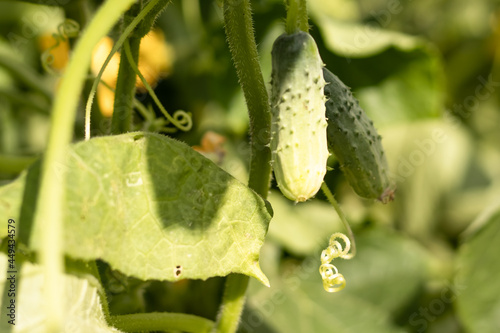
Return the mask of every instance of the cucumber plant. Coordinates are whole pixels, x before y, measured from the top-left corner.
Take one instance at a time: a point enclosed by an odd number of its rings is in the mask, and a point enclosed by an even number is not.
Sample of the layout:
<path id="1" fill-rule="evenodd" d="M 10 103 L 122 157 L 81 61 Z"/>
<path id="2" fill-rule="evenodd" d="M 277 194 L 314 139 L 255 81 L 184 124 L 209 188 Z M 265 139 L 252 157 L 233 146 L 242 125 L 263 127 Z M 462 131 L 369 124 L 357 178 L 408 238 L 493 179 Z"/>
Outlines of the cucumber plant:
<path id="1" fill-rule="evenodd" d="M 326 72 L 315 41 L 308 32 L 305 0 L 289 1 L 286 33 L 277 38 L 272 49 L 272 87 L 269 99 L 260 68 L 252 26 L 249 0 L 224 0 L 224 20 L 229 46 L 249 110 L 252 153 L 248 186 L 242 184 L 184 144 L 157 134 L 130 131 L 133 127 L 133 105 L 140 105 L 135 98 L 135 78 L 139 77 L 169 124 L 182 131 L 189 131 L 193 123 L 190 113 L 178 110 L 170 116 L 140 71 L 137 63 L 140 40 L 151 27 L 157 15 L 171 1 L 165 0 L 135 1 L 106 0 L 82 34 L 75 47 L 52 109 L 53 125 L 45 156 L 7 188 L 0 189 L 0 195 L 9 191 L 14 194 L 6 197 L 7 207 L 15 214 L 28 209 L 33 218 L 33 243 L 21 237 L 18 241 L 37 254 L 45 283 L 46 330 L 58 331 L 65 323 L 63 308 L 67 298 L 60 286 L 67 277 L 63 276 L 70 260 L 90 261 L 89 267 L 78 268 L 94 276 L 97 287 L 101 285 L 98 259 L 130 276 L 146 280 L 157 279 L 177 282 L 183 279 L 202 279 L 228 275 L 218 317 L 215 322 L 206 318 L 182 313 L 158 313 L 112 314 L 102 288 L 95 288 L 102 302 L 102 308 L 96 307 L 103 322 L 126 331 L 143 330 L 236 332 L 243 307 L 249 276 L 257 277 L 265 286 L 270 284 L 258 264 L 258 255 L 273 212 L 265 200 L 269 189 L 272 164 L 278 185 L 284 196 L 296 202 L 303 202 L 313 197 L 322 187 L 349 232 L 349 237 L 334 232 L 326 250 L 322 253 L 320 270 L 325 290 L 332 292 L 342 289 L 347 281 L 330 262 L 336 258 L 350 259 L 355 253 L 354 239 L 342 213 L 323 181 L 329 155 L 326 116 L 336 100 L 341 104 L 353 97 L 334 89 L 331 79 Z M 111 129 L 112 136 L 90 139 L 92 101 L 105 66 L 120 47 L 122 52 Z M 123 15 L 124 24 L 113 48 L 90 89 L 85 118 L 85 142 L 71 145 L 78 98 L 87 75 L 92 49 Z M 339 116 L 337 121 L 346 128 L 364 126 L 360 140 L 373 140 L 365 120 L 360 124 Z M 383 176 L 376 179 L 382 186 L 365 185 L 372 181 L 365 171 L 358 187 L 363 191 L 380 192 L 379 187 L 386 188 Z M 40 182 L 38 193 L 24 202 L 21 195 L 34 179 Z M 377 173 L 384 159 L 364 163 L 365 169 Z M 339 159 L 357 159 L 356 149 L 346 149 Z M 103 229 L 110 230 L 108 239 L 101 238 Z M 369 152 L 374 156 L 381 148 L 376 145 Z M 66 37 L 76 36 L 76 31 L 70 31 Z M 349 136 L 345 139 L 352 143 L 357 139 Z M 50 64 L 46 56 L 43 64 Z"/>

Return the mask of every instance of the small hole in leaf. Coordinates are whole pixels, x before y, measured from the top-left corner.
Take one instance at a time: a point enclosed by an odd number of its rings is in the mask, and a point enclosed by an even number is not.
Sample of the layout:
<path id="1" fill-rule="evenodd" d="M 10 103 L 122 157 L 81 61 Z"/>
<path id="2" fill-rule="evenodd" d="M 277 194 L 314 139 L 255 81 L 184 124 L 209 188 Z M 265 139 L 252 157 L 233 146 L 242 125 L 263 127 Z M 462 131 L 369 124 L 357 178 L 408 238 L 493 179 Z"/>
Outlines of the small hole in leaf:
<path id="1" fill-rule="evenodd" d="M 175 269 L 175 272 L 174 273 L 176 277 L 179 277 L 182 273 L 182 267 L 179 265 L 177 265 Z"/>

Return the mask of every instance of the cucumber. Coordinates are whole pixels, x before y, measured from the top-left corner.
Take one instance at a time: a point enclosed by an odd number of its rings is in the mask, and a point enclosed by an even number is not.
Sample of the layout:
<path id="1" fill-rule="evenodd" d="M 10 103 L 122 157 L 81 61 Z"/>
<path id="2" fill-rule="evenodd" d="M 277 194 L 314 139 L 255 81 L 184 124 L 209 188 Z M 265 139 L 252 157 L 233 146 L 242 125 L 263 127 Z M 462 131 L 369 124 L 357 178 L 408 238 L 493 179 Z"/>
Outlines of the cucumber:
<path id="1" fill-rule="evenodd" d="M 292 34 L 283 34 L 275 40 L 272 50 L 272 78 L 271 83 L 272 131 L 271 144 L 273 169 L 278 186 L 285 197 L 297 202 L 305 201 L 314 196 L 320 188 L 326 171 L 327 160 L 329 155 L 327 144 L 326 131 L 324 81 L 322 69 L 323 65 L 315 41 L 307 32 L 297 32 Z"/>
<path id="2" fill-rule="evenodd" d="M 371 120 L 360 106 L 358 101 L 352 94 L 349 88 L 335 75 L 323 67 L 324 78 L 327 83 L 325 87 L 325 94 L 328 99 L 326 103 L 326 108 L 328 148 L 337 158 L 348 182 L 359 196 L 370 199 L 377 199 L 385 203 L 393 200 L 395 190 L 389 178 L 388 166 L 380 138 Z"/>

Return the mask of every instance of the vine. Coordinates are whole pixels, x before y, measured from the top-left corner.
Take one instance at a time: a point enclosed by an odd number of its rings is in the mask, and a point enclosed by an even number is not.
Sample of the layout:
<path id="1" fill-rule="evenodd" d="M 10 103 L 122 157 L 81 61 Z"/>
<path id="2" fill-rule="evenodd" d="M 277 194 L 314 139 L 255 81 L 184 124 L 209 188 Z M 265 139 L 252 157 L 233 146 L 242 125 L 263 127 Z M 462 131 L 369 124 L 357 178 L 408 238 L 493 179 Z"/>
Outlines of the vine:
<path id="1" fill-rule="evenodd" d="M 292 34 L 300 30 L 307 32 L 309 29 L 308 20 L 307 7 L 306 0 L 286 0 L 287 9 L 286 26 L 285 26 L 287 34 Z"/>
<path id="2" fill-rule="evenodd" d="M 267 91 L 258 59 L 258 55 L 252 23 L 250 0 L 225 0 L 223 5 L 225 28 L 227 39 L 237 73 L 245 98 L 250 119 L 251 153 L 250 172 L 248 186 L 254 190 L 265 199 L 269 189 L 271 172 L 270 159 L 271 161 L 270 139 L 271 115 Z M 226 279 L 224 294 L 214 331 L 218 332 L 231 333 L 236 331 L 245 301 L 245 295 L 249 280 L 248 275 L 230 274 Z"/>
<path id="3" fill-rule="evenodd" d="M 42 53 L 41 58 L 41 62 L 44 70 L 53 75 L 59 75 L 50 67 L 54 62 L 55 58 L 51 51 L 57 48 L 61 43 L 69 40 L 69 38 L 74 38 L 78 36 L 80 29 L 79 23 L 71 19 L 65 19 L 62 23 L 58 25 L 57 32 L 52 34 L 52 36 L 55 40 L 55 44 L 50 47 Z"/>
<path id="4" fill-rule="evenodd" d="M 62 302 L 63 298 L 62 279 L 64 263 L 62 235 L 63 235 L 62 208 L 63 190 L 65 186 L 65 177 L 58 172 L 61 165 L 65 166 L 65 156 L 66 148 L 72 138 L 72 130 L 76 115 L 76 109 L 79 95 L 84 83 L 91 58 L 91 52 L 100 39 L 108 32 L 126 9 L 132 4 L 134 0 L 109 0 L 100 7 L 87 29 L 76 45 L 70 62 L 62 79 L 52 110 L 51 128 L 41 170 L 39 190 L 35 212 L 35 225 L 44 225 L 40 228 L 41 238 L 39 254 L 44 276 L 44 296 L 47 301 L 45 305 L 48 332 L 59 332 L 63 321 L 63 311 Z"/>
<path id="5" fill-rule="evenodd" d="M 339 273 L 336 267 L 330 263 L 334 259 L 339 257 L 345 259 L 352 259 L 356 254 L 356 247 L 353 233 L 342 210 L 329 189 L 324 181 L 321 188 L 323 192 L 336 211 L 350 237 L 348 237 L 341 233 L 335 233 L 331 235 L 328 247 L 321 252 L 321 265 L 319 271 L 322 277 L 324 289 L 328 292 L 336 292 L 341 290 L 346 286 L 346 281 L 343 275 Z M 336 240 L 340 238 L 345 243 L 345 247 L 343 248 L 341 243 Z M 352 250 L 350 254 L 351 244 L 350 239 L 352 239 Z"/>
<path id="6" fill-rule="evenodd" d="M 155 17 L 171 0 L 151 0 L 130 23 L 123 31 L 105 60 L 99 72 L 94 81 L 88 96 L 85 111 L 85 140 L 90 140 L 90 125 L 92 104 L 96 93 L 98 84 L 101 82 L 101 78 L 112 57 L 120 48 L 128 37 L 140 23 L 148 17 Z M 153 22 L 151 18 L 147 22 Z"/>
<path id="7" fill-rule="evenodd" d="M 132 122 L 132 116 L 133 100 L 135 93 L 136 75 L 132 67 L 131 61 L 137 62 L 139 58 L 139 50 L 142 37 L 133 33 L 125 40 L 131 45 L 130 50 L 131 57 L 130 60 L 126 57 L 120 57 L 120 60 L 118 74 L 119 80 L 117 80 L 116 88 L 116 92 L 114 96 L 114 103 L 111 126 L 111 134 L 118 134 L 125 133 L 131 130 Z M 125 13 L 123 21 L 125 26 L 131 23 L 135 17 L 139 14 L 142 9 L 143 0 L 139 0 Z"/>
<path id="8" fill-rule="evenodd" d="M 330 263 L 332 260 L 339 257 L 346 259 L 350 259 L 353 255 L 348 253 L 350 249 L 350 241 L 343 233 L 335 233 L 331 236 L 328 247 L 321 252 L 321 265 L 319 269 L 323 282 L 324 289 L 329 292 L 336 292 L 341 290 L 346 286 L 346 281 L 343 275 L 339 273 L 336 267 Z M 345 248 L 343 249 L 341 244 L 336 240 L 339 238 L 345 242 Z"/>
<path id="9" fill-rule="evenodd" d="M 128 41 L 125 41 L 124 48 L 125 53 L 129 63 L 131 67 L 135 73 L 141 80 L 146 89 L 160 110 L 167 119 L 174 125 L 178 128 L 184 131 L 189 131 L 192 127 L 192 117 L 187 112 L 182 110 L 178 110 L 171 116 L 166 110 L 163 106 L 152 88 L 139 70 L 136 63 L 134 61 L 130 46 Z"/>
<path id="10" fill-rule="evenodd" d="M 271 167 L 269 162 L 271 158 L 270 141 L 271 114 L 268 95 L 258 58 L 258 54 L 253 29 L 250 4 L 249 0 L 225 0 L 223 9 L 226 35 L 233 60 L 244 95 L 248 110 L 250 120 L 251 152 L 250 172 L 248 186 L 264 198 L 267 198 L 271 175 Z"/>

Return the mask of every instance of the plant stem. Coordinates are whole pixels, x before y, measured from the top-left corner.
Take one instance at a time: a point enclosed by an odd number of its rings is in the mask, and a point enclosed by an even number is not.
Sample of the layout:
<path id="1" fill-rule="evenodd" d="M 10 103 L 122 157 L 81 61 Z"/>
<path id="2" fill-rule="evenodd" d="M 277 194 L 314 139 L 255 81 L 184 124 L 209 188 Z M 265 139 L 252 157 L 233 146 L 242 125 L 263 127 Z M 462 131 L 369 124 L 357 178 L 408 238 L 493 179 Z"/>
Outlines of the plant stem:
<path id="1" fill-rule="evenodd" d="M 111 322 L 111 317 L 109 309 L 109 304 L 103 284 L 99 270 L 97 266 L 97 260 L 93 260 L 88 263 L 88 266 L 90 271 L 95 277 L 99 282 L 99 286 L 97 288 L 97 292 L 100 298 L 103 313 L 105 318 L 107 322 Z"/>
<path id="2" fill-rule="evenodd" d="M 306 0 L 288 0 L 287 12 L 286 25 L 286 31 L 288 34 L 292 34 L 300 30 L 307 32 L 309 30 Z"/>
<path id="3" fill-rule="evenodd" d="M 49 135 L 47 149 L 45 153 L 41 170 L 39 196 L 38 194 L 34 223 L 39 226 L 41 239 L 38 251 L 44 274 L 44 294 L 46 317 L 46 332 L 60 332 L 64 318 L 64 310 L 62 306 L 64 285 L 62 277 L 64 264 L 63 259 L 63 217 L 62 208 L 63 190 L 65 186 L 65 176 L 60 172 L 66 161 L 66 149 L 73 136 L 73 124 L 75 120 L 77 103 L 89 68 L 92 50 L 98 42 L 112 27 L 126 9 L 132 4 L 135 0 L 109 0 L 101 6 L 81 38 L 77 43 L 68 66 L 60 83 L 58 93 L 54 101 L 52 112 L 52 124 Z"/>
<path id="4" fill-rule="evenodd" d="M 192 119 L 190 115 L 186 112 L 181 110 L 176 111 L 172 117 L 163 106 L 154 91 L 145 78 L 140 72 L 136 63 L 132 58 L 132 55 L 129 43 L 127 40 L 124 44 L 124 48 L 125 54 L 130 65 L 136 74 L 141 80 L 144 86 L 154 101 L 157 106 L 166 118 L 175 126 L 180 129 L 184 131 L 189 131 L 192 127 Z"/>
<path id="5" fill-rule="evenodd" d="M 210 331 L 214 324 L 211 320 L 193 315 L 181 313 L 156 313 L 143 313 L 123 315 L 113 316 L 111 318 L 111 323 L 116 328 L 128 332 L 161 331 L 177 331 L 198 333 Z"/>
<path id="6" fill-rule="evenodd" d="M 308 32 L 309 28 L 308 19 L 307 4 L 307 0 L 298 0 L 298 12 L 299 10 L 298 27 L 303 31 Z"/>
<path id="7" fill-rule="evenodd" d="M 265 199 L 269 189 L 271 170 L 270 131 L 271 115 L 266 88 L 258 59 L 258 54 L 252 25 L 250 4 L 249 0 L 224 0 L 224 17 L 226 34 L 229 46 L 246 102 L 250 119 L 251 151 L 249 186 Z M 236 331 L 245 301 L 245 295 L 249 280 L 248 276 L 237 274 L 230 274 L 226 279 L 225 289 L 221 306 L 215 328 L 215 332 L 231 333 Z"/>
<path id="8" fill-rule="evenodd" d="M 348 233 L 352 245 L 352 249 L 351 253 L 352 257 L 354 257 L 356 253 L 356 245 L 354 235 L 347 220 L 345 215 L 340 206 L 329 189 L 325 182 L 323 182 L 321 186 L 321 188 L 328 200 L 334 208 L 335 209 L 343 224 Z"/>
<path id="9" fill-rule="evenodd" d="M 133 101 L 135 94 L 136 74 L 127 58 L 126 56 L 121 55 L 120 60 L 114 103 L 114 107 L 111 126 L 111 134 L 118 134 L 125 133 L 131 130 L 133 109 Z M 138 63 L 140 44 L 142 37 L 135 36 L 132 34 L 128 39 L 133 62 Z M 140 12 L 142 8 L 142 1 L 140 1 L 133 6 L 124 14 L 124 27 L 127 27 Z"/>
<path id="10" fill-rule="evenodd" d="M 91 109 L 94 98 L 98 85 L 103 74 L 105 69 L 113 56 L 123 44 L 128 37 L 141 21 L 159 4 L 159 0 L 151 0 L 144 8 L 124 30 L 108 55 L 94 81 L 88 97 L 86 106 L 85 115 L 85 140 L 90 140 L 90 127 Z M 160 8 L 162 8 L 168 4 L 170 0 L 163 0 L 160 4 Z"/>
<path id="11" fill-rule="evenodd" d="M 138 99 L 134 97 L 133 105 L 141 115 L 146 121 L 151 121 L 155 119 L 155 115 L 154 113 L 149 111 Z M 113 88 L 108 84 L 104 81 L 100 81 L 100 85 L 101 84 L 114 94 L 115 93 L 115 89 Z"/>
<path id="12" fill-rule="evenodd" d="M 214 328 L 213 332 L 222 333 L 231 333 L 236 332 L 245 303 L 246 297 L 245 296 L 249 281 L 249 277 L 241 274 L 230 274 L 226 279 L 222 303 L 215 327 Z"/>
<path id="13" fill-rule="evenodd" d="M 271 114 L 268 100 L 268 96 L 258 59 L 258 54 L 252 25 L 250 4 L 249 0 L 225 0 L 224 5 L 224 14 L 225 28 L 228 42 L 239 79 L 245 98 L 248 110 L 250 122 L 251 148 L 251 156 L 249 184 L 250 188 L 266 199 L 269 188 L 271 170 L 270 159 L 271 161 L 270 138 Z"/>
<path id="14" fill-rule="evenodd" d="M 89 2 L 86 0 L 78 0 L 72 1 L 67 3 L 64 7 L 65 15 L 67 19 L 71 19 L 77 22 L 81 28 L 82 27 L 85 26 L 89 20 L 91 16 L 91 11 Z"/>

